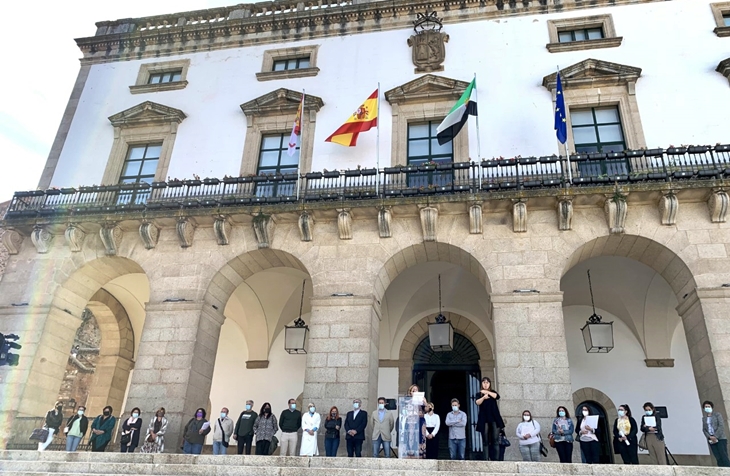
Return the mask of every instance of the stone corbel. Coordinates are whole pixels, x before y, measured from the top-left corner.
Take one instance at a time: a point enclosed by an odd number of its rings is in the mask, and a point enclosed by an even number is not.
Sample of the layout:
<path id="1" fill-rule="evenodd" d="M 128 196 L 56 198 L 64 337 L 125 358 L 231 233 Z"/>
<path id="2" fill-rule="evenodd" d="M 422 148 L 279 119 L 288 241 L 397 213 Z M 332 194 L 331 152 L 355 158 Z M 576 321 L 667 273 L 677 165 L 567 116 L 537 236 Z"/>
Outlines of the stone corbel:
<path id="1" fill-rule="evenodd" d="M 337 221 L 339 238 L 342 240 L 352 240 L 352 214 L 350 209 L 336 209 L 339 212 Z"/>
<path id="2" fill-rule="evenodd" d="M 246 368 L 249 369 L 267 369 L 269 365 L 269 361 L 267 360 L 250 360 L 245 362 L 246 364 Z"/>
<path id="3" fill-rule="evenodd" d="M 728 209 L 728 204 L 730 200 L 728 195 L 723 189 L 716 189 L 711 193 L 707 202 L 712 223 L 725 223 Z"/>
<path id="4" fill-rule="evenodd" d="M 518 233 L 523 233 L 527 231 L 527 199 L 513 199 L 513 232 Z"/>
<path id="5" fill-rule="evenodd" d="M 433 242 L 437 241 L 437 237 L 438 209 L 429 205 L 429 206 L 420 206 L 420 218 L 424 242 Z"/>
<path id="6" fill-rule="evenodd" d="M 679 203 L 676 194 L 671 190 L 664 193 L 663 194 L 659 201 L 659 213 L 662 226 L 663 225 L 670 226 L 676 224 L 676 220 Z"/>
<path id="7" fill-rule="evenodd" d="M 139 230 L 139 234 L 145 248 L 149 250 L 155 248 L 159 238 L 159 229 L 154 223 L 150 222 L 143 222 L 140 226 Z"/>
<path id="8" fill-rule="evenodd" d="M 273 237 L 275 222 L 274 218 L 270 215 L 260 214 L 255 216 L 254 215 L 252 224 L 257 241 L 259 249 L 264 248 L 269 248 Z"/>
<path id="9" fill-rule="evenodd" d="M 667 358 L 665 359 L 645 359 L 646 367 L 655 368 L 669 368 L 674 367 L 674 359 Z"/>
<path id="10" fill-rule="evenodd" d="M 229 237 L 232 230 L 232 226 L 227 216 L 220 216 L 215 218 L 213 227 L 216 238 L 219 245 L 229 245 Z"/>
<path id="11" fill-rule="evenodd" d="M 117 255 L 119 247 L 121 243 L 123 235 L 122 229 L 115 223 L 106 223 L 101 228 L 99 232 L 100 233 L 100 237 L 105 248 L 105 253 L 110 256 Z"/>
<path id="12" fill-rule="evenodd" d="M 612 195 L 606 195 L 606 200 L 604 206 L 604 210 L 610 234 L 623 234 L 625 230 L 625 225 L 628 208 L 625 195 L 617 191 L 617 192 Z"/>
<path id="13" fill-rule="evenodd" d="M 65 231 L 65 238 L 67 243 L 69 247 L 72 252 L 80 252 L 82 249 L 83 242 L 86 236 L 85 231 L 76 224 L 71 223 L 67 227 Z"/>
<path id="14" fill-rule="evenodd" d="M 469 204 L 469 218 L 470 234 L 483 234 L 483 223 L 482 202 L 476 201 Z"/>
<path id="15" fill-rule="evenodd" d="M 392 237 L 391 225 L 392 221 L 392 207 L 381 206 L 378 210 L 378 224 L 379 234 L 380 238 L 388 238 Z"/>
<path id="16" fill-rule="evenodd" d="M 47 230 L 47 228 L 41 225 L 36 225 L 31 234 L 31 240 L 36 248 L 38 253 L 44 254 L 49 251 L 50 245 L 53 239 L 53 235 Z"/>
<path id="17" fill-rule="evenodd" d="M 182 248 L 186 248 L 192 246 L 194 237 L 195 229 L 197 225 L 195 221 L 191 218 L 182 218 L 178 220 L 176 226 L 176 230 L 179 241 Z"/>
<path id="18" fill-rule="evenodd" d="M 24 237 L 20 232 L 13 228 L 5 229 L 5 232 L 2 237 L 2 243 L 5 247 L 10 255 L 15 255 L 19 254 L 21 250 Z"/>
<path id="19" fill-rule="evenodd" d="M 300 235 L 301 241 L 307 242 L 311 242 L 313 240 L 313 236 L 314 218 L 313 214 L 307 211 L 303 211 L 299 217 L 298 224 Z"/>
<path id="20" fill-rule="evenodd" d="M 572 229 L 573 209 L 573 197 L 559 197 L 557 203 L 557 210 L 559 230 L 562 231 L 567 231 Z"/>

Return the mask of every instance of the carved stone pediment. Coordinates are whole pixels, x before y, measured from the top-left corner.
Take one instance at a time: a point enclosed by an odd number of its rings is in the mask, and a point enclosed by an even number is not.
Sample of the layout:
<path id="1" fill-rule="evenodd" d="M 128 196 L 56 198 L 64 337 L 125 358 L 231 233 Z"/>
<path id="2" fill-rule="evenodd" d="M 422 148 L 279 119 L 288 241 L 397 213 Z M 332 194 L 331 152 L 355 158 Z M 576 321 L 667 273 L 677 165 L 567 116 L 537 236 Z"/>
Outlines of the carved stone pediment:
<path id="1" fill-rule="evenodd" d="M 385 97 L 388 102 L 392 104 L 420 103 L 424 102 L 447 101 L 457 101 L 471 83 L 467 82 L 428 74 L 385 92 Z"/>
<path id="2" fill-rule="evenodd" d="M 623 85 L 633 85 L 641 75 L 642 69 L 626 65 L 593 59 L 588 59 L 565 68 L 560 71 L 563 88 L 566 89 L 592 88 Z M 553 73 L 543 78 L 543 86 L 549 90 L 554 90 L 556 86 L 556 79 L 557 73 Z"/>
<path id="3" fill-rule="evenodd" d="M 155 125 L 173 123 L 181 123 L 186 117 L 185 113 L 180 110 L 149 101 L 146 101 L 133 107 L 113 115 L 108 118 L 114 127 L 135 127 L 147 125 Z"/>
<path id="4" fill-rule="evenodd" d="M 274 114 L 272 115 L 292 114 L 296 114 L 301 100 L 301 92 L 299 92 L 284 88 L 281 88 L 239 105 L 246 116 Z M 314 110 L 315 112 L 319 111 L 324 104 L 321 98 L 313 95 L 305 94 L 304 111 Z"/>

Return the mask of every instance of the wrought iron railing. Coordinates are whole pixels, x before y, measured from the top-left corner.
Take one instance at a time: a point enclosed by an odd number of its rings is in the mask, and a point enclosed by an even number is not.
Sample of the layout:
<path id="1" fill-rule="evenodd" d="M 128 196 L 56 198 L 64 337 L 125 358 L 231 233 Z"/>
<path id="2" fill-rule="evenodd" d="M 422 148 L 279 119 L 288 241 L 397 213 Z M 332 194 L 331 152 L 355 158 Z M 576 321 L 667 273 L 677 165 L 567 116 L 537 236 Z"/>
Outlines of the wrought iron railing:
<path id="1" fill-rule="evenodd" d="M 338 171 L 311 172 L 304 174 L 264 175 L 176 181 L 42 190 L 15 193 L 5 218 L 84 213 L 110 213 L 153 210 L 341 200 L 356 200 L 438 194 L 491 192 L 646 182 L 665 182 L 730 177 L 730 145 L 710 146 L 671 147 L 666 149 L 630 150 L 618 153 L 575 154 L 568 157 L 557 156 L 502 158 L 476 162 L 448 163 Z"/>

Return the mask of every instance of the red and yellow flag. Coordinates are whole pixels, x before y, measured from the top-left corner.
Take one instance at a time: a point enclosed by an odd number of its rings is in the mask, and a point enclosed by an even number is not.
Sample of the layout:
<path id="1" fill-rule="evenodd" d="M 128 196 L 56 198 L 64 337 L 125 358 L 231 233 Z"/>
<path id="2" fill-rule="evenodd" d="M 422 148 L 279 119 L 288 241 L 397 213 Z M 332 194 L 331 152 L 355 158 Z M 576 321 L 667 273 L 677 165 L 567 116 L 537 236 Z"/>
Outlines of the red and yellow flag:
<path id="1" fill-rule="evenodd" d="M 332 134 L 325 141 L 339 144 L 345 146 L 355 146 L 359 133 L 367 131 L 377 126 L 379 91 L 376 89 L 354 113 L 349 117 L 347 121 Z"/>

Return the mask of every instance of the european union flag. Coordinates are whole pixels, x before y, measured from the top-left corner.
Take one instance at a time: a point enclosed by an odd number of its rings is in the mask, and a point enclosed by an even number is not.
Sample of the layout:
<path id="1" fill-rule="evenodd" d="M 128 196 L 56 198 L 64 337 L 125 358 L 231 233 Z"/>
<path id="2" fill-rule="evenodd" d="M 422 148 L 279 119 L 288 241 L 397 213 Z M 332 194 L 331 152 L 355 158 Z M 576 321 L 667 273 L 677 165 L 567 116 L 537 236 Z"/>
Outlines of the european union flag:
<path id="1" fill-rule="evenodd" d="M 558 71 L 557 76 L 556 97 L 555 118 L 554 129 L 555 129 L 557 138 L 559 142 L 565 144 L 567 140 L 567 131 L 566 110 L 560 73 Z"/>

